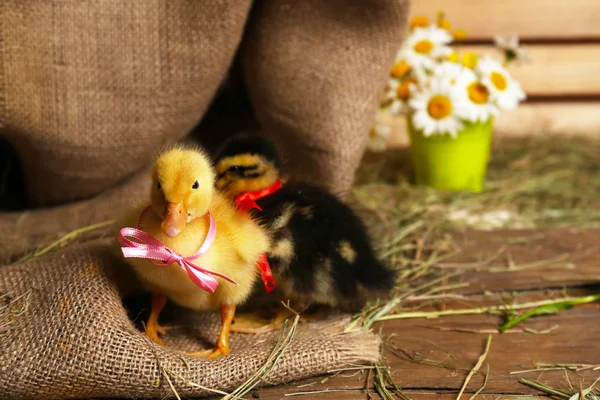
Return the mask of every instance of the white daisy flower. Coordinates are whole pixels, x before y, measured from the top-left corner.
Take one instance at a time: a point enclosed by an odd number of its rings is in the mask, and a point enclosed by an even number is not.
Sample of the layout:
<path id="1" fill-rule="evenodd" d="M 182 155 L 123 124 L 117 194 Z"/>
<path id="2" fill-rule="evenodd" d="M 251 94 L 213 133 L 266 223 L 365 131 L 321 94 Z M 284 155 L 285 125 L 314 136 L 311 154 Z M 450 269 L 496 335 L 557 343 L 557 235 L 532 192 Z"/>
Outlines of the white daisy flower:
<path id="1" fill-rule="evenodd" d="M 507 62 L 515 61 L 530 62 L 531 60 L 530 58 L 523 49 L 519 47 L 519 37 L 516 35 L 512 35 L 507 37 L 497 36 L 494 37 L 495 45 L 503 52 Z"/>
<path id="2" fill-rule="evenodd" d="M 476 74 L 470 69 L 463 67 L 462 71 L 456 79 L 456 86 L 466 98 L 470 107 L 466 107 L 465 114 L 461 115 L 464 119 L 473 122 L 487 122 L 490 118 L 498 115 L 500 111 L 497 105 L 492 101 L 490 91 L 487 86 L 483 84 Z"/>
<path id="3" fill-rule="evenodd" d="M 388 139 L 391 133 L 391 127 L 382 124 L 376 123 L 369 133 L 369 139 L 367 147 L 372 151 L 378 152 L 383 151 L 387 149 Z"/>
<path id="4" fill-rule="evenodd" d="M 385 100 L 393 100 L 397 98 L 397 90 L 400 84 L 400 82 L 396 79 L 389 79 L 386 87 Z"/>
<path id="5" fill-rule="evenodd" d="M 433 76 L 439 77 L 443 79 L 448 81 L 450 84 L 454 85 L 460 77 L 466 73 L 471 72 L 466 68 L 460 64 L 449 61 L 444 61 L 435 65 L 433 69 Z"/>
<path id="6" fill-rule="evenodd" d="M 437 58 L 449 55 L 452 51 L 448 44 L 452 41 L 452 37 L 449 32 L 434 25 L 424 28 L 415 28 L 413 32 L 407 37 L 399 54 L 399 58 L 406 60 L 406 63 L 417 69 L 422 68 L 432 69 Z"/>
<path id="7" fill-rule="evenodd" d="M 415 128 L 423 132 L 424 136 L 428 137 L 434 134 L 449 134 L 455 138 L 458 131 L 462 129 L 463 125 L 461 121 L 461 115 L 468 114 L 468 103 L 455 87 L 445 80 L 438 77 L 432 77 L 429 82 L 429 86 L 421 87 L 418 92 L 413 93 L 413 97 L 409 102 L 410 107 L 414 110 L 412 116 L 412 122 Z"/>
<path id="8" fill-rule="evenodd" d="M 406 115 L 408 111 L 408 107 L 405 101 L 404 101 L 397 99 L 391 102 L 389 106 L 389 111 L 394 115 Z"/>
<path id="9" fill-rule="evenodd" d="M 481 81 L 489 90 L 493 100 L 497 104 L 500 109 L 515 109 L 520 101 L 524 100 L 526 96 L 520 85 L 517 81 L 513 80 L 507 70 L 499 63 L 490 57 L 486 56 L 481 58 L 478 63 L 476 69 L 477 73 L 481 76 Z"/>
<path id="10" fill-rule="evenodd" d="M 409 87 L 412 80 L 408 79 L 401 81 L 394 79 L 389 79 L 387 87 L 387 91 L 385 95 L 385 100 L 387 104 L 387 107 L 392 114 L 397 115 L 404 115 L 407 111 L 407 107 L 406 102 L 410 95 L 410 91 Z"/>
<path id="11" fill-rule="evenodd" d="M 431 75 L 431 73 L 426 73 L 428 72 L 424 69 L 420 68 L 421 69 L 417 69 L 413 70 L 413 72 L 411 76 L 413 85 L 412 84 L 411 89 L 412 91 L 412 86 L 416 86 L 419 87 L 424 86 L 428 86 Z"/>

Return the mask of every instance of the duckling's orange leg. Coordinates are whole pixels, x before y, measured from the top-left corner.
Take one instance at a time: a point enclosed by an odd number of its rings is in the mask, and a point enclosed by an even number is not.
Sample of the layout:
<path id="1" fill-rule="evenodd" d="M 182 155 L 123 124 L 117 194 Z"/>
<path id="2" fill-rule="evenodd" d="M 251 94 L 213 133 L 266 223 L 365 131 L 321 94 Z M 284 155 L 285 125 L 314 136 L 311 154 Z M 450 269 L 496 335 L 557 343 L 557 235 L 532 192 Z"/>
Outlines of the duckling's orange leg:
<path id="1" fill-rule="evenodd" d="M 217 358 L 217 357 L 229 354 L 229 335 L 231 326 L 235 313 L 236 305 L 221 305 L 220 309 L 222 321 L 222 328 L 218 339 L 215 345 L 214 349 L 188 353 L 190 355 L 201 357 Z"/>
<path id="2" fill-rule="evenodd" d="M 157 293 L 152 293 L 151 313 L 146 323 L 145 327 L 146 331 L 145 333 L 151 340 L 160 345 L 164 345 L 162 341 L 157 334 L 163 334 L 167 331 L 165 328 L 159 325 L 158 320 L 160 313 L 166 304 L 167 302 L 167 296 Z"/>
<path id="3" fill-rule="evenodd" d="M 307 323 L 311 322 L 324 320 L 326 317 L 326 313 L 321 310 L 320 310 L 313 313 L 301 315 L 299 322 L 303 323 Z"/>
<path id="4" fill-rule="evenodd" d="M 236 333 L 257 334 L 263 334 L 281 329 L 285 320 L 290 318 L 295 314 L 294 312 L 300 313 L 306 311 L 308 305 L 302 301 L 298 300 L 288 302 L 290 308 L 286 307 L 280 305 L 275 314 L 269 322 L 259 321 L 253 318 L 236 318 L 235 323 L 232 327 L 231 331 Z M 302 316 L 299 322 L 305 322 L 311 320 Z"/>
<path id="5" fill-rule="evenodd" d="M 281 329 L 283 322 L 293 314 L 288 309 L 281 307 L 276 312 L 275 316 L 268 322 L 262 321 L 258 321 L 253 318 L 236 318 L 234 324 L 231 328 L 231 332 L 251 334 L 262 334 Z"/>

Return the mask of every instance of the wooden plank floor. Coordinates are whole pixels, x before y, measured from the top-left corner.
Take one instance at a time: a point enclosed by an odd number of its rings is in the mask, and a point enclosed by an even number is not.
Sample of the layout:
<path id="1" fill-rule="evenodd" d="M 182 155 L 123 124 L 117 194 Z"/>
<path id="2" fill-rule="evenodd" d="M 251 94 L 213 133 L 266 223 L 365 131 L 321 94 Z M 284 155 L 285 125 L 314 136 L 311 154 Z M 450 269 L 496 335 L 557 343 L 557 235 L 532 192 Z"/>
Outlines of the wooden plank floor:
<path id="1" fill-rule="evenodd" d="M 590 385 L 600 374 L 600 370 L 575 372 L 556 371 L 542 372 L 538 371 L 514 375 L 509 373 L 534 368 L 534 363 L 600 365 L 600 331 L 597 327 L 600 316 L 600 304 L 590 304 L 552 315 L 530 319 L 503 335 L 496 332 L 503 318 L 490 315 L 459 315 L 428 319 L 407 319 L 387 321 L 373 326 L 384 338 L 384 355 L 391 369 L 395 381 L 411 399 L 455 399 L 469 370 L 474 366 L 483 350 L 488 334 L 493 333 L 491 348 L 482 370 L 489 364 L 489 377 L 486 388 L 477 399 L 542 399 L 544 394 L 518 383 L 520 377 L 547 384 L 555 388 L 572 392 Z M 484 259 L 491 254 L 501 254 L 496 260 L 462 276 L 453 282 L 463 282 L 466 286 L 454 292 L 465 297 L 445 301 L 443 306 L 447 309 L 479 307 L 502 303 L 502 298 L 514 304 L 569 295 L 582 295 L 600 292 L 600 230 L 552 229 L 540 231 L 469 232 L 456 238 L 464 250 L 450 262 L 463 263 Z M 372 383 L 366 384 L 367 372 L 350 371 L 314 378 L 277 387 L 259 389 L 253 393 L 254 398 L 267 399 L 313 398 L 318 399 L 377 399 Z M 474 374 L 462 399 L 468 399 L 482 386 L 483 374 Z M 514 267 L 507 266 L 506 259 L 512 260 Z M 427 309 L 440 309 L 438 303 Z M 309 393 L 326 389 L 328 393 Z M 545 330 L 550 333 L 534 334 Z M 364 391 L 367 385 L 371 393 Z M 545 263 L 532 263 L 541 260 Z"/>

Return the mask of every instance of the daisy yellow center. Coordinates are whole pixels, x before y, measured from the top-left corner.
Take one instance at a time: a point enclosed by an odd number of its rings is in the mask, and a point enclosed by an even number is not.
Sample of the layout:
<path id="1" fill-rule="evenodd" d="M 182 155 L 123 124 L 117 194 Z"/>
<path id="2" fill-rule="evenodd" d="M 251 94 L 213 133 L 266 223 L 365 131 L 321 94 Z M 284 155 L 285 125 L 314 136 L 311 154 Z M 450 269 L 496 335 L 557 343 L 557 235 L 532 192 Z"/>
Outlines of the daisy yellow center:
<path id="1" fill-rule="evenodd" d="M 413 79 L 407 79 L 400 83 L 400 84 L 397 89 L 397 97 L 403 100 L 407 100 L 409 98 L 410 92 L 410 87 L 411 83 L 415 83 Z"/>
<path id="2" fill-rule="evenodd" d="M 453 35 L 455 40 L 460 41 L 465 40 L 467 36 L 467 32 L 466 31 L 462 29 L 457 29 L 459 30 L 454 31 Z"/>
<path id="3" fill-rule="evenodd" d="M 403 60 L 400 61 L 394 64 L 390 72 L 392 76 L 396 78 L 400 78 L 407 74 L 408 73 L 410 69 L 410 65 L 408 64 Z"/>
<path id="4" fill-rule="evenodd" d="M 434 47 L 433 43 L 429 40 L 427 38 L 416 43 L 413 48 L 417 53 L 424 54 L 429 54 L 433 48 Z"/>
<path id="5" fill-rule="evenodd" d="M 451 30 L 451 26 L 450 22 L 446 19 L 444 18 L 440 18 L 438 21 L 438 27 L 445 30 L 449 31 Z"/>
<path id="6" fill-rule="evenodd" d="M 442 119 L 448 117 L 452 112 L 452 103 L 449 98 L 443 95 L 433 95 L 429 101 L 427 108 L 428 113 L 432 118 L 437 119 Z"/>
<path id="7" fill-rule="evenodd" d="M 449 54 L 447 58 L 448 60 L 449 61 L 453 63 L 458 63 L 459 59 L 458 53 L 454 52 L 453 52 Z"/>
<path id="8" fill-rule="evenodd" d="M 506 78 L 500 73 L 498 72 L 492 72 L 491 76 L 490 74 L 490 79 L 492 83 L 499 91 L 505 91 L 508 85 Z"/>
<path id="9" fill-rule="evenodd" d="M 477 65 L 478 59 L 478 55 L 472 52 L 464 52 L 462 56 L 462 64 L 466 67 L 470 69 L 474 69 Z"/>
<path id="10" fill-rule="evenodd" d="M 489 91 L 484 85 L 479 82 L 472 82 L 467 88 L 469 98 L 473 103 L 478 104 L 484 104 L 488 102 L 489 96 Z"/>
<path id="11" fill-rule="evenodd" d="M 411 20 L 410 24 L 410 28 L 413 29 L 419 27 L 426 27 L 429 25 L 429 21 L 427 17 L 423 16 L 416 16 Z"/>

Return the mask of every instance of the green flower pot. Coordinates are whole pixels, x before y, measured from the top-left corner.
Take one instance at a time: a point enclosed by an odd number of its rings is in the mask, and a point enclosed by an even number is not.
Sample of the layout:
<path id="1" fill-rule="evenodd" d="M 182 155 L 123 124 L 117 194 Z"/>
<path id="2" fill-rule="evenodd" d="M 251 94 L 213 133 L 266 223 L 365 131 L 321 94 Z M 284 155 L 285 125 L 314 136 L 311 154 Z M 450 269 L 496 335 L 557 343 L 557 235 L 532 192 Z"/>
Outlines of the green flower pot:
<path id="1" fill-rule="evenodd" d="M 481 192 L 485 180 L 490 151 L 493 126 L 493 119 L 483 123 L 466 123 L 455 139 L 447 134 L 426 137 L 413 126 L 409 116 L 408 125 L 411 145 L 410 152 L 414 168 L 416 184 L 429 186 L 441 190 L 463 190 L 475 192 Z"/>

